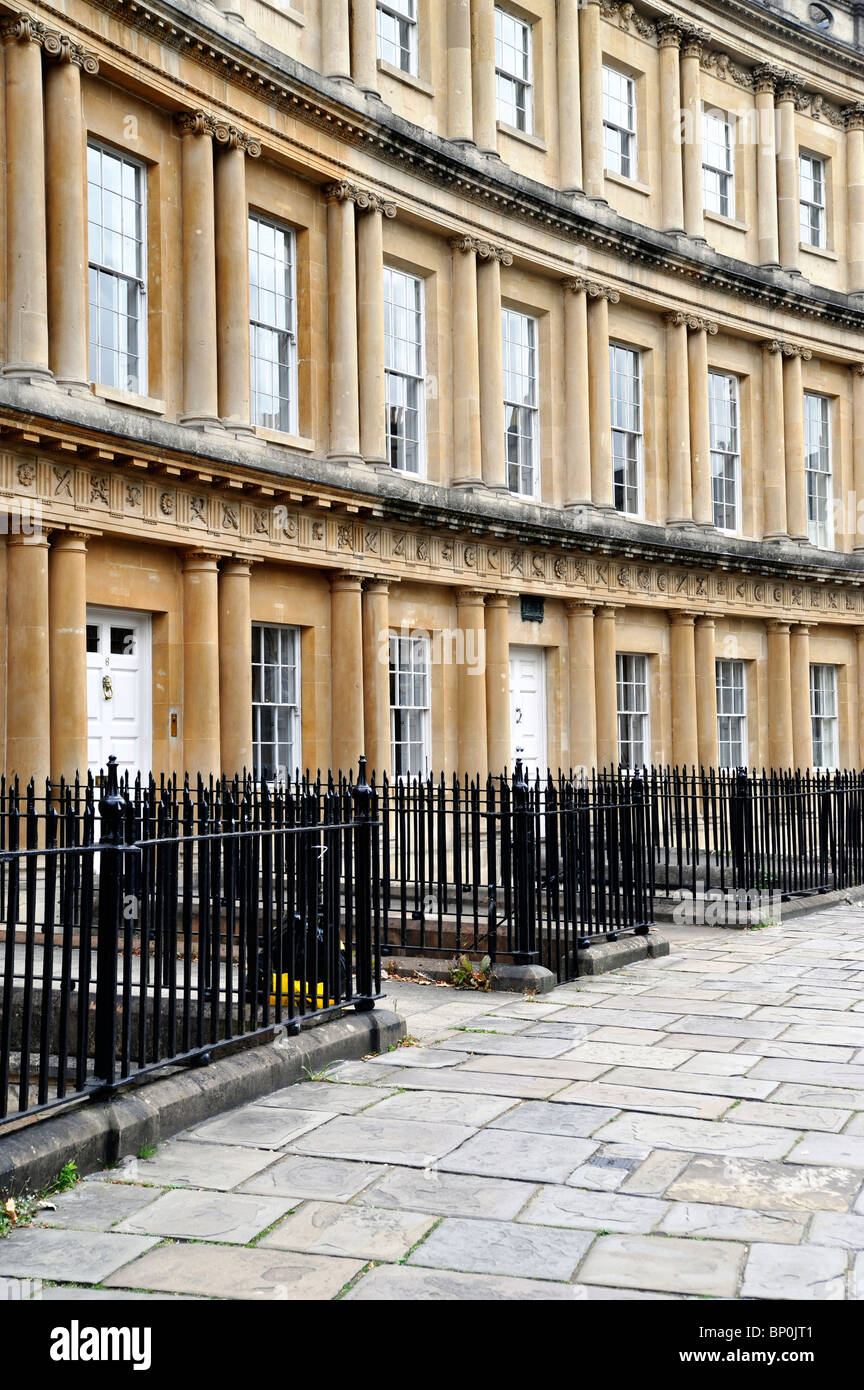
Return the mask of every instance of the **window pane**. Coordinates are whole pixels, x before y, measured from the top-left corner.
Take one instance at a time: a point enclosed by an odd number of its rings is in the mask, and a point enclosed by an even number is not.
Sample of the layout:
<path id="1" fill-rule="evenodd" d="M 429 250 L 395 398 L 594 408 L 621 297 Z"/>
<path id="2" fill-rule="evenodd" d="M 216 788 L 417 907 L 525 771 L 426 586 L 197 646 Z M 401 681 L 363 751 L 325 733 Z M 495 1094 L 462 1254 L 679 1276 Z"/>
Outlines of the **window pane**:
<path id="1" fill-rule="evenodd" d="M 252 634 L 253 768 L 255 777 L 269 781 L 283 781 L 293 776 L 300 764 L 300 650 L 299 629 L 273 625 L 253 624 Z"/>
<path id="2" fill-rule="evenodd" d="M 288 433 L 296 433 L 297 380 L 294 263 L 294 236 L 293 231 L 252 214 L 249 219 L 250 346 L 250 365 L 253 424 Z"/>
<path id="3" fill-rule="evenodd" d="M 144 169 L 136 162 L 98 146 L 89 144 L 87 154 L 88 187 L 89 327 L 90 378 L 101 384 L 139 393 L 147 391 L 143 357 L 144 333 L 145 248 L 144 243 Z"/>

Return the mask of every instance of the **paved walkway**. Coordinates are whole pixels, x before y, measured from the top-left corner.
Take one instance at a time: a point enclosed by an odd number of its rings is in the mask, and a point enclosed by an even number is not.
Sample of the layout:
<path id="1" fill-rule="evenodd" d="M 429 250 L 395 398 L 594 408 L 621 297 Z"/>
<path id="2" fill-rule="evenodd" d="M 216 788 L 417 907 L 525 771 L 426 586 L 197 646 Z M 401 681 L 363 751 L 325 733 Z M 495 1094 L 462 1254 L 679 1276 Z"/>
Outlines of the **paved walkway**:
<path id="1" fill-rule="evenodd" d="M 613 975 L 571 983 L 540 999 L 401 983 L 390 987 L 388 1002 L 402 1012 L 417 1043 L 359 1063 L 348 1063 L 187 1131 L 146 1157 L 93 1176 L 57 1201 L 43 1228 L 22 1229 L 0 1243 L 0 1274 L 55 1282 L 42 1297 L 168 1297 L 360 1299 L 591 1299 L 687 1296 L 816 1299 L 864 1298 L 864 1061 L 864 912 L 847 906 L 757 932 L 678 932 L 670 958 L 637 964 Z"/>

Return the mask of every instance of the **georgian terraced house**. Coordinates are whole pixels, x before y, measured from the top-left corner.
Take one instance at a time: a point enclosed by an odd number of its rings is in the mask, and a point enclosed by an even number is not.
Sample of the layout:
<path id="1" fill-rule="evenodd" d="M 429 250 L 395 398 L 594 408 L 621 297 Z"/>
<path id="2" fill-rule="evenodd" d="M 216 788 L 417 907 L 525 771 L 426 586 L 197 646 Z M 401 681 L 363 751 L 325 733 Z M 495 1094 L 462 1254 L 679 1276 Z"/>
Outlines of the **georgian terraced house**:
<path id="1" fill-rule="evenodd" d="M 2 491 L 0 724 L 6 772 L 59 778 L 117 755 L 122 768 L 197 772 L 354 766 L 362 750 L 378 773 L 500 771 L 520 755 L 530 767 L 655 762 L 835 767 L 864 760 L 864 33 L 858 4 L 695 0 L 685 5 L 562 0 L 60 0 L 27 6 L 0 0 L 3 120 L 0 174 L 0 487 Z"/>

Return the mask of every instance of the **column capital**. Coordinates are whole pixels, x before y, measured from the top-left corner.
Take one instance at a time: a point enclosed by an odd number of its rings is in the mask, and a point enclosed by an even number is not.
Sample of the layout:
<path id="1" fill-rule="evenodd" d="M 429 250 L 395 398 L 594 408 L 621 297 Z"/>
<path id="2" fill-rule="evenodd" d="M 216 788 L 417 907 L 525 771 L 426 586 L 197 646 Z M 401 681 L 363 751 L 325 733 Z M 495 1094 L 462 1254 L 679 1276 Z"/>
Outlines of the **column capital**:
<path id="1" fill-rule="evenodd" d="M 701 58 L 705 45 L 711 41 L 712 34 L 696 25 L 684 22 L 681 26 L 681 38 L 680 42 L 682 57 Z"/>
<path id="2" fill-rule="evenodd" d="M 335 592 L 348 591 L 356 591 L 360 593 L 365 576 L 361 574 L 348 571 L 341 571 L 331 574 L 330 579 L 331 591 Z"/>
<path id="3" fill-rule="evenodd" d="M 239 149 L 243 151 L 251 158 L 258 158 L 261 154 L 261 146 L 258 140 L 235 126 L 217 121 L 214 133 L 216 143 L 231 149 Z"/>
<path id="4" fill-rule="evenodd" d="M 398 213 L 395 204 L 386 200 L 383 196 L 370 190 L 364 189 L 345 180 L 341 180 L 324 185 L 323 195 L 326 202 L 353 202 L 358 211 L 378 212 L 388 219 L 394 219 Z"/>
<path id="5" fill-rule="evenodd" d="M 459 237 L 450 238 L 451 250 L 466 253 L 474 252 L 479 260 L 488 261 L 497 261 L 506 266 L 512 265 L 513 259 L 512 253 L 503 248 L 496 247 L 488 242 L 469 235 Z"/>
<path id="6" fill-rule="evenodd" d="M 211 570 L 216 571 L 219 562 L 223 557 L 217 553 L 213 552 L 197 550 L 190 550 L 183 553 L 183 572 L 195 570 Z"/>
<path id="7" fill-rule="evenodd" d="M 596 606 L 591 600 L 569 599 L 565 601 L 565 611 L 568 616 L 573 616 L 594 615 Z"/>
<path id="8" fill-rule="evenodd" d="M 706 629 L 711 628 L 716 628 L 716 617 L 713 613 L 705 612 L 698 612 L 695 616 L 697 625 Z"/>
<path id="9" fill-rule="evenodd" d="M 44 530 L 32 535 L 20 533 L 7 534 L 6 541 L 7 547 L 16 549 L 23 547 L 48 549 L 51 532 Z"/>
<path id="10" fill-rule="evenodd" d="M 853 374 L 864 378 L 864 362 L 857 362 L 859 363 L 850 364 Z"/>
<path id="11" fill-rule="evenodd" d="M 781 70 L 768 63 L 764 63 L 756 66 L 753 71 L 753 85 L 756 92 L 766 92 L 774 94 L 782 74 Z"/>
<path id="12" fill-rule="evenodd" d="M 667 615 L 670 626 L 694 626 L 697 618 L 703 615 L 697 610 L 670 610 Z"/>
<path id="13" fill-rule="evenodd" d="M 47 25 L 26 12 L 22 11 L 15 14 L 7 15 L 0 18 L 0 39 L 7 41 L 13 41 L 32 42 L 43 45 L 47 36 L 50 31 Z"/>
<path id="14" fill-rule="evenodd" d="M 775 89 L 776 101 L 780 103 L 790 101 L 794 103 L 800 93 L 803 86 L 803 80 L 794 73 L 788 70 L 779 70 L 775 82 Z"/>
<path id="15" fill-rule="evenodd" d="M 856 130 L 864 130 L 864 101 L 859 101 L 842 108 L 841 113 L 844 120 L 847 131 Z"/>
<path id="16" fill-rule="evenodd" d="M 809 634 L 810 629 L 818 627 L 819 623 L 814 620 L 795 620 L 790 623 L 790 629 L 792 634 L 804 635 Z"/>
<path id="17" fill-rule="evenodd" d="M 221 566 L 220 573 L 222 576 L 229 575 L 241 577 L 250 577 L 253 564 L 258 563 L 258 561 L 240 557 L 232 556 L 223 558 Z"/>
<path id="18" fill-rule="evenodd" d="M 618 303 L 620 299 L 620 292 L 616 289 L 604 285 L 599 282 L 579 277 L 571 277 L 562 281 L 562 285 L 565 292 L 576 294 L 583 293 L 590 299 L 605 299 L 612 303 Z"/>
<path id="19" fill-rule="evenodd" d="M 762 345 L 765 351 L 772 354 L 778 354 L 785 358 L 798 357 L 809 361 L 812 357 L 812 350 L 802 345 L 779 339 L 770 339 L 764 341 Z"/>
<path id="20" fill-rule="evenodd" d="M 485 604 L 487 608 L 504 608 L 509 609 L 510 599 L 510 595 L 505 593 L 493 593 L 485 595 Z"/>
<path id="21" fill-rule="evenodd" d="M 660 48 L 679 48 L 684 28 L 684 22 L 676 16 L 670 15 L 665 15 L 658 19 L 656 26 Z"/>
<path id="22" fill-rule="evenodd" d="M 391 588 L 393 583 L 399 581 L 393 581 L 390 577 L 385 576 L 376 575 L 363 579 L 363 592 L 373 594 L 389 594 Z"/>
<path id="23" fill-rule="evenodd" d="M 684 311 L 673 311 L 665 313 L 666 321 L 674 326 L 683 326 L 690 331 L 703 331 L 712 336 L 717 335 L 719 328 L 717 322 L 695 314 Z"/>
<path id="24" fill-rule="evenodd" d="M 467 588 L 456 590 L 456 601 L 457 607 L 470 606 L 483 606 L 487 595 L 486 591 L 476 589 Z"/>
<path id="25" fill-rule="evenodd" d="M 57 550 L 86 551 L 88 542 L 92 537 L 93 533 L 79 530 L 66 530 L 62 531 L 52 531 L 50 545 L 52 551 Z"/>
<path id="26" fill-rule="evenodd" d="M 623 602 L 613 602 L 601 601 L 595 607 L 595 616 L 599 618 L 610 618 L 614 620 L 619 610 L 623 610 L 626 606 Z"/>
<path id="27" fill-rule="evenodd" d="M 176 128 L 181 136 L 194 135 L 208 135 L 215 138 L 219 124 L 215 117 L 201 110 L 177 113 L 174 118 Z"/>
<path id="28" fill-rule="evenodd" d="M 782 635 L 789 635 L 792 625 L 789 620 L 775 619 L 768 619 L 766 622 L 766 630 L 771 633 L 776 633 Z"/>
<path id="29" fill-rule="evenodd" d="M 60 63 L 69 63 L 80 68 L 89 75 L 96 75 L 99 70 L 99 62 L 95 55 L 67 35 L 56 31 L 48 30 L 42 42 L 45 54 Z"/>

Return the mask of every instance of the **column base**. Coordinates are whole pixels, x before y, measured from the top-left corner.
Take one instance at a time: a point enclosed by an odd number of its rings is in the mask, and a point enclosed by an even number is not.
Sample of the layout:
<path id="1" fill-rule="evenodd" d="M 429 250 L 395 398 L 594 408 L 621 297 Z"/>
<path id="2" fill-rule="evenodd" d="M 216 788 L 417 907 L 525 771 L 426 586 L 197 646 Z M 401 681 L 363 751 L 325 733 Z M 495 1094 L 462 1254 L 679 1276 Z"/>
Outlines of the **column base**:
<path id="1" fill-rule="evenodd" d="M 700 529 L 700 523 L 697 523 L 693 517 L 677 517 L 675 518 L 667 518 L 666 526 L 672 528 L 682 530 L 694 531 Z"/>
<path id="2" fill-rule="evenodd" d="M 487 484 L 479 477 L 468 477 L 466 478 L 458 478 L 451 481 L 451 487 L 466 490 L 488 492 Z"/>
<path id="3" fill-rule="evenodd" d="M 49 383 L 54 384 L 55 380 L 53 373 L 49 369 L 40 365 L 21 363 L 23 364 L 7 364 L 2 370 L 2 376 L 35 384 L 44 384 Z"/>
<path id="4" fill-rule="evenodd" d="M 563 505 L 565 510 L 579 510 L 592 513 L 596 511 L 594 504 L 590 499 L 580 499 L 578 500 L 565 501 Z"/>
<path id="5" fill-rule="evenodd" d="M 240 423 L 227 418 L 220 418 L 219 423 L 224 431 L 245 442 L 249 442 L 261 445 L 265 442 L 255 431 L 254 427 L 245 423 Z"/>
<path id="6" fill-rule="evenodd" d="M 363 461 L 367 467 L 379 472 L 385 472 L 402 473 L 402 470 L 393 469 L 388 458 L 380 456 L 363 456 Z M 402 475 L 409 477 L 419 477 L 420 475 L 408 473 L 407 472 Z"/>
<path id="7" fill-rule="evenodd" d="M 791 540 L 791 536 L 785 532 L 764 533 L 762 539 L 764 543 L 781 544 L 788 544 Z"/>
<path id="8" fill-rule="evenodd" d="M 178 422 L 185 427 L 224 434 L 224 426 L 218 416 L 202 415 L 181 415 Z"/>
<path id="9" fill-rule="evenodd" d="M 326 458 L 328 462 L 341 463 L 350 466 L 361 467 L 365 467 L 365 462 L 362 456 L 359 452 L 340 451 L 327 452 Z"/>
<path id="10" fill-rule="evenodd" d="M 66 378 L 59 376 L 55 376 L 54 381 L 57 387 L 66 393 L 77 397 L 93 399 L 93 393 L 89 381 L 75 378 Z"/>

